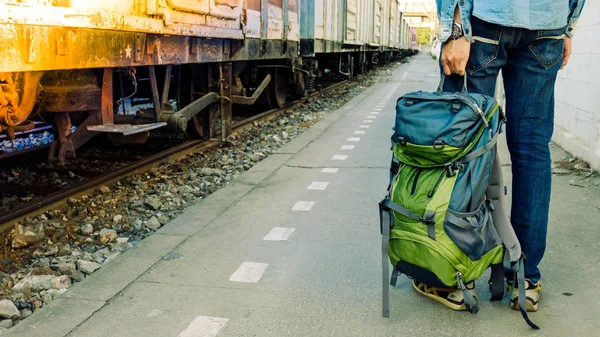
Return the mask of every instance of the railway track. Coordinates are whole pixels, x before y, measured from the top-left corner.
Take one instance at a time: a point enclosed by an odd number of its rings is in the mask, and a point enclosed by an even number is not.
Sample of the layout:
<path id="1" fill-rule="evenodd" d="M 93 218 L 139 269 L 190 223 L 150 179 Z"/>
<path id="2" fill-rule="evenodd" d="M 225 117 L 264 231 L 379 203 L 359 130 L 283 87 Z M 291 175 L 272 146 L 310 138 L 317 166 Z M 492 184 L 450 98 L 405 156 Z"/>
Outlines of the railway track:
<path id="1" fill-rule="evenodd" d="M 191 140 L 172 147 L 131 163 L 108 173 L 93 176 L 86 180 L 63 189 L 49 193 L 38 199 L 0 216 L 0 233 L 5 232 L 13 227 L 15 223 L 22 221 L 26 218 L 39 215 L 49 210 L 64 206 L 70 198 L 76 198 L 93 192 L 103 185 L 108 185 L 128 176 L 144 172 L 167 162 L 175 161 L 192 153 L 201 153 L 225 144 L 221 139 L 214 139 L 220 137 L 218 133 L 212 140 Z M 332 84 L 313 93 L 307 97 L 289 103 L 282 108 L 269 110 L 242 120 L 232 126 L 232 135 L 240 134 L 257 124 L 273 120 L 290 110 L 295 108 L 308 101 L 342 86 L 348 82 L 347 80 Z M 368 73 L 362 76 L 369 76 Z"/>

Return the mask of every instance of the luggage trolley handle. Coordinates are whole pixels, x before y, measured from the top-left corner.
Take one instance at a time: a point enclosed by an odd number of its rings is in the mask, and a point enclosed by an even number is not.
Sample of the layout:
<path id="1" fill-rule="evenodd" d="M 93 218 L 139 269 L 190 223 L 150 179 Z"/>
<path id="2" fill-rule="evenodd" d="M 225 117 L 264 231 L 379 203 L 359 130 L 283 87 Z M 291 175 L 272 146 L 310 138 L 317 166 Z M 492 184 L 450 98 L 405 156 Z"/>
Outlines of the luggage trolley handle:
<path id="1" fill-rule="evenodd" d="M 445 79 L 445 75 L 442 71 L 440 82 L 437 91 L 441 93 L 443 92 L 442 90 Z M 463 77 L 464 82 L 463 83 L 463 87 L 462 92 L 467 93 L 468 93 L 467 86 L 467 75 L 465 71 L 465 75 Z"/>

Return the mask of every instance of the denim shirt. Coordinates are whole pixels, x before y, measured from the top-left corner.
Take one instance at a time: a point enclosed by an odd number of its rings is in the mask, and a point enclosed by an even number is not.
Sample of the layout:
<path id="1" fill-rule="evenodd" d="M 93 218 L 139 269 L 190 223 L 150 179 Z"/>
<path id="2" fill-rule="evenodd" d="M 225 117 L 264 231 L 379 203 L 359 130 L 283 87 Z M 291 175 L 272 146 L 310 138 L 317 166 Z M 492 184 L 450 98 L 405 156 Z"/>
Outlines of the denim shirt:
<path id="1" fill-rule="evenodd" d="M 471 14 L 482 20 L 504 26 L 517 27 L 533 30 L 565 28 L 565 35 L 572 37 L 585 0 L 457 0 L 436 0 L 439 23 L 439 36 L 441 41 L 445 42 L 451 34 L 455 7 L 459 7 L 464 33 L 468 40 L 472 42 L 472 31 L 470 23 Z"/>

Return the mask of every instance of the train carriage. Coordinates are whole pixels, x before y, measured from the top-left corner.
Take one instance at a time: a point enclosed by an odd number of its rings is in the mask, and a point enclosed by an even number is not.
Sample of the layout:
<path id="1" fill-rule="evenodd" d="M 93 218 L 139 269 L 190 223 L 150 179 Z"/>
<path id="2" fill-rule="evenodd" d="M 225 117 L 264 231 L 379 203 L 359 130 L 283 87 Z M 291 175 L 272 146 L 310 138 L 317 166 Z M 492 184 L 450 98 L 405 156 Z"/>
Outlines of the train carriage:
<path id="1" fill-rule="evenodd" d="M 76 0 L 0 0 L 0 32 L 4 38 L 0 61 L 0 131 L 12 139 L 34 127 L 37 118 L 55 126 L 57 139 L 50 150 L 49 159 L 61 162 L 97 133 L 107 133 L 115 140 L 144 142 L 152 129 L 163 128 L 195 138 L 227 137 L 231 131 L 232 106 L 260 104 L 269 108 L 283 107 L 287 100 L 303 96 L 313 89 L 315 79 L 324 76 L 351 77 L 402 53 L 405 47 L 406 23 L 402 18 L 396 0 L 108 0 L 98 1 Z M 126 113 L 125 101 L 148 101 L 152 107 Z"/>

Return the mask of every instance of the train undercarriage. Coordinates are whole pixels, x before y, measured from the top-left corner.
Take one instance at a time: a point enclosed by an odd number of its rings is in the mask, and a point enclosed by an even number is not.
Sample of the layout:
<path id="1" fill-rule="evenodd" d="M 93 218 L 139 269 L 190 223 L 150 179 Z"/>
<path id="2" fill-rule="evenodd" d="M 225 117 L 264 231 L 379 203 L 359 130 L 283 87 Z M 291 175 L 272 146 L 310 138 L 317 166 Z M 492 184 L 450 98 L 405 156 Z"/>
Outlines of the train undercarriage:
<path id="1" fill-rule="evenodd" d="M 126 143 L 143 143 L 149 136 L 151 130 L 160 128 L 166 132 L 178 134 L 191 139 L 227 138 L 231 132 L 233 106 L 244 105 L 263 110 L 281 108 L 289 101 L 303 97 L 315 90 L 317 80 L 333 81 L 353 77 L 403 55 L 400 51 L 349 52 L 316 54 L 312 57 L 279 58 L 263 60 L 151 65 L 61 70 L 15 72 L 0 73 L 0 131 L 11 140 L 34 129 L 36 121 L 42 121 L 54 127 L 55 141 L 50 147 L 47 160 L 63 164 L 67 159 L 75 157 L 77 149 L 99 133 L 106 133 L 111 141 Z"/>

